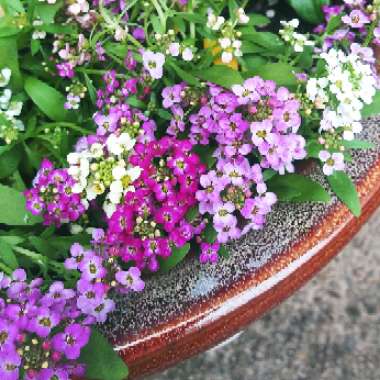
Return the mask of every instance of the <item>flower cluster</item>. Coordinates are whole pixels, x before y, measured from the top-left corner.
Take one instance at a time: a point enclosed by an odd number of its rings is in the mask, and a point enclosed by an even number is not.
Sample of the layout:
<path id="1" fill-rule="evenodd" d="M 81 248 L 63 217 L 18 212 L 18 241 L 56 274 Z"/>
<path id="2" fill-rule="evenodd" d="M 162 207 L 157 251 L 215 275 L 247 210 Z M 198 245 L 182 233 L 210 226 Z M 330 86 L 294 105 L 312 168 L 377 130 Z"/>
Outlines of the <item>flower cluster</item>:
<path id="1" fill-rule="evenodd" d="M 43 215 L 45 225 L 54 225 L 59 226 L 64 223 L 74 222 L 78 220 L 85 211 L 88 206 L 81 198 L 78 194 L 74 193 L 74 188 L 77 182 L 69 174 L 67 169 L 55 169 L 53 165 L 49 160 L 45 159 L 42 163 L 33 183 L 33 188 L 25 191 L 26 203 L 26 208 L 34 215 Z"/>
<path id="2" fill-rule="evenodd" d="M 135 144 L 135 154 L 130 157 L 131 164 L 142 168 L 141 176 L 134 184 L 136 192 L 128 192 L 119 206 L 108 221 L 108 231 L 107 235 L 108 243 L 114 245 L 119 245 L 120 256 L 127 262 L 133 261 L 140 270 L 146 267 L 153 272 L 159 268 L 157 257 L 167 258 L 171 253 L 171 246 L 180 247 L 200 233 L 204 226 L 200 223 L 195 225 L 187 221 L 185 217 L 190 208 L 197 203 L 195 194 L 199 187 L 199 177 L 206 170 L 197 155 L 191 152 L 192 144 L 186 140 L 178 140 L 167 136 L 159 140 L 143 144 Z"/>
<path id="3" fill-rule="evenodd" d="M 345 54 L 342 50 L 332 49 L 321 55 L 326 64 L 326 75 L 318 78 L 310 78 L 307 83 L 306 91 L 308 98 L 312 101 L 315 108 L 324 111 L 320 125 L 320 130 L 322 134 L 320 143 L 324 145 L 327 150 L 336 150 L 340 151 L 345 148 L 342 145 L 342 139 L 350 141 L 354 139 L 355 134 L 359 133 L 362 129 L 361 120 L 362 119 L 361 112 L 364 104 L 370 104 L 376 91 L 376 80 L 369 65 L 363 62 L 354 45 L 350 54 Z M 339 162 L 343 162 L 343 153 L 335 153 L 335 157 Z M 327 169 L 325 165 L 325 172 L 327 175 L 332 174 L 331 170 Z M 334 168 L 330 157 L 322 160 L 330 162 Z M 342 165 L 339 164 L 338 170 L 342 170 Z M 324 151 L 321 156 L 326 157 Z"/>
<path id="4" fill-rule="evenodd" d="M 289 21 L 281 21 L 281 25 L 284 27 L 279 32 L 279 33 L 283 40 L 292 46 L 295 52 L 300 53 L 304 51 L 305 46 L 314 46 L 314 42 L 309 40 L 305 35 L 295 32 L 295 31 L 299 26 L 299 19 L 293 19 Z"/>
<path id="5" fill-rule="evenodd" d="M 216 170 L 211 171 L 201 177 L 201 185 L 203 190 L 198 191 L 196 195 L 199 202 L 200 212 L 202 214 L 208 213 L 213 215 L 213 225 L 218 234 L 216 239 L 220 243 L 225 243 L 231 240 L 237 239 L 251 230 L 261 229 L 264 225 L 266 217 L 277 200 L 275 194 L 268 192 L 263 177 L 260 165 L 256 164 L 251 166 L 248 160 L 243 156 L 235 160 L 219 160 Z"/>
<path id="6" fill-rule="evenodd" d="M 19 132 L 25 129 L 23 122 L 15 117 L 20 116 L 22 109 L 23 105 L 21 101 L 12 100 L 12 92 L 10 88 L 6 88 L 8 85 L 11 78 L 11 70 L 8 68 L 3 68 L 0 73 L 0 88 L 4 88 L 3 92 L 0 92 L 0 140 L 4 140 L 6 144 L 10 144 L 14 141 L 17 140 Z"/>
<path id="7" fill-rule="evenodd" d="M 128 157 L 136 141 L 131 138 L 127 132 L 124 132 L 119 135 L 115 133 L 110 133 L 105 141 L 100 137 L 93 135 L 81 140 L 77 145 L 77 151 L 69 154 L 67 159 L 70 166 L 67 172 L 76 181 L 71 191 L 87 201 L 93 201 L 99 196 L 105 194 L 106 198 L 102 207 L 109 217 L 114 212 L 116 205 L 120 203 L 123 194 L 134 189 L 131 185 L 140 175 L 141 169 L 128 165 Z"/>
<path id="8" fill-rule="evenodd" d="M 108 247 L 105 243 L 105 235 L 103 229 L 94 229 L 93 234 L 92 249 L 86 249 L 81 245 L 77 243 L 73 244 L 70 251 L 71 255 L 65 262 L 65 267 L 70 270 L 76 270 L 80 272 L 80 278 L 77 283 L 76 290 L 77 294 L 76 299 L 76 306 L 80 311 L 86 323 L 103 323 L 107 320 L 107 315 L 114 310 L 115 304 L 109 297 L 109 290 L 114 289 L 120 292 L 125 293 L 132 291 L 142 291 L 145 285 L 140 277 L 141 273 L 139 269 L 135 267 L 131 267 L 127 270 L 123 270 L 118 262 L 117 251 Z"/>
<path id="9" fill-rule="evenodd" d="M 21 379 L 21 371 L 26 374 L 26 379 L 30 380 L 49 379 L 67 379 L 72 376 L 84 376 L 84 366 L 76 362 L 80 355 L 81 349 L 88 343 L 91 329 L 80 321 L 81 313 L 76 307 L 75 291 L 65 288 L 62 282 L 53 282 L 46 293 L 41 292 L 42 278 L 36 278 L 29 284 L 26 279 L 26 271 L 17 268 L 9 278 L 0 272 L 0 291 L 2 295 L 0 302 L 0 375 L 1 379 L 16 380 Z M 62 329 L 57 331 L 57 326 L 62 326 Z"/>
<path id="10" fill-rule="evenodd" d="M 217 42 L 213 41 L 207 43 L 206 47 L 213 47 L 213 54 L 220 55 L 220 61 L 225 64 L 231 64 L 234 68 L 236 63 L 236 58 L 243 56 L 241 49 L 242 43 L 240 39 L 241 35 L 240 31 L 236 30 L 236 25 L 241 24 L 246 24 L 249 22 L 249 18 L 245 13 L 244 8 L 238 8 L 232 20 L 226 21 L 223 16 L 216 16 L 211 7 L 208 11 L 208 16 L 207 27 L 213 31 L 218 33 Z"/>

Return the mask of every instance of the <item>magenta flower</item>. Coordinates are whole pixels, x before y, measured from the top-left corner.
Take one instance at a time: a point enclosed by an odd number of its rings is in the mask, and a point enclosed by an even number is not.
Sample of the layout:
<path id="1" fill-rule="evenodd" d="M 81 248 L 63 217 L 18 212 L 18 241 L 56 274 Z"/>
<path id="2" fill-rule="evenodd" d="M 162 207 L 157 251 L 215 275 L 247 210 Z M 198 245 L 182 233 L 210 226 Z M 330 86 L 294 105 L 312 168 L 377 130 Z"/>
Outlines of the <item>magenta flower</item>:
<path id="1" fill-rule="evenodd" d="M 57 351 L 63 353 L 67 359 L 73 360 L 79 358 L 81 350 L 88 342 L 90 337 L 90 328 L 86 326 L 82 326 L 79 324 L 75 323 L 66 327 L 63 333 L 59 333 L 53 337 L 52 342 L 53 348 Z"/>
<path id="2" fill-rule="evenodd" d="M 6 380 L 19 380 L 19 368 L 21 364 L 21 358 L 16 351 L 11 349 L 7 349 L 6 351 L 0 352 L 0 378 Z"/>
<path id="3" fill-rule="evenodd" d="M 209 243 L 203 242 L 200 244 L 201 252 L 199 259 L 202 264 L 210 263 L 214 264 L 219 261 L 219 257 L 218 253 L 220 248 L 220 244 L 216 242 L 216 243 L 211 244 Z"/>

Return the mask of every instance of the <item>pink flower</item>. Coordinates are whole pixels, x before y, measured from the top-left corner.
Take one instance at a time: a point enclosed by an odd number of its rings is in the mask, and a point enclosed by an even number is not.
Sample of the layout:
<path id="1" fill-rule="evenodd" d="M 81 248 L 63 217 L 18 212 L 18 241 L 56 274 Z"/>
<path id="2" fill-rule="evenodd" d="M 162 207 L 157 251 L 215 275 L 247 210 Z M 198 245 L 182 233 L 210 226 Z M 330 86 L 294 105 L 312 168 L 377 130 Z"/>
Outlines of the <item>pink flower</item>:
<path id="1" fill-rule="evenodd" d="M 370 23 L 370 20 L 368 16 L 362 11 L 357 9 L 351 11 L 350 15 L 345 15 L 347 16 L 342 17 L 342 21 L 346 24 L 350 25 L 353 28 L 361 28 L 366 24 Z"/>

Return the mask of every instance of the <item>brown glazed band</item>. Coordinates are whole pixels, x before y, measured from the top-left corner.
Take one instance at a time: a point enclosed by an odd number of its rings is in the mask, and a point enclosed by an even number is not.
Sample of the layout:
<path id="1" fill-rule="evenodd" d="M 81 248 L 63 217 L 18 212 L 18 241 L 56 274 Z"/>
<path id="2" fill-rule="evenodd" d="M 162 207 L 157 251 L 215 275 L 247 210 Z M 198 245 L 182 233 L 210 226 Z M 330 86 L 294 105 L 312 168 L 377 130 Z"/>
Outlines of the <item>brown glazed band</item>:
<path id="1" fill-rule="evenodd" d="M 300 241 L 292 245 L 292 247 L 267 263 L 257 272 L 238 281 L 231 286 L 189 308 L 186 312 L 165 323 L 144 331 L 137 336 L 123 337 L 123 341 L 129 343 L 118 351 L 130 368 L 130 379 L 136 379 L 165 369 L 196 354 L 203 352 L 237 333 L 291 295 L 319 271 L 349 242 L 380 204 L 380 158 L 357 184 L 363 209 L 360 218 L 355 218 L 343 204 L 339 203 L 332 207 L 324 219 L 317 225 Z M 255 290 L 276 275 L 304 257 L 310 258 L 293 271 L 283 276 L 280 281 L 259 294 L 255 294 Z"/>

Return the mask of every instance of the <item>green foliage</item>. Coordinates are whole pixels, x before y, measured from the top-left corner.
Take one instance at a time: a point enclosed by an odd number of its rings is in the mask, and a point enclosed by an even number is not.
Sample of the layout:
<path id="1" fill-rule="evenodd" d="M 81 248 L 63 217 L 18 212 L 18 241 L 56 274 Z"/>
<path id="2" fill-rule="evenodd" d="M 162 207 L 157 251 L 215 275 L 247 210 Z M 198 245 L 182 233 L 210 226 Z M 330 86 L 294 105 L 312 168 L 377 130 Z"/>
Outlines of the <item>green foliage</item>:
<path id="1" fill-rule="evenodd" d="M 32 100 L 41 111 L 52 120 L 57 121 L 64 121 L 68 119 L 68 111 L 64 107 L 66 99 L 59 91 L 38 79 L 34 77 L 27 77 L 25 81 L 25 90 Z"/>
<path id="2" fill-rule="evenodd" d="M 290 4 L 302 18 L 310 23 L 315 24 L 321 23 L 323 20 L 322 6 L 330 3 L 330 0 L 287 0 Z"/>
<path id="3" fill-rule="evenodd" d="M 171 256 L 165 259 L 159 259 L 160 265 L 160 273 L 168 273 L 169 271 L 180 263 L 186 257 L 190 250 L 190 244 L 188 243 L 183 246 L 179 248 L 173 247 L 172 250 Z"/>
<path id="4" fill-rule="evenodd" d="M 222 65 L 215 65 L 207 69 L 201 71 L 197 71 L 193 72 L 194 76 L 201 78 L 203 80 L 212 82 L 226 88 L 231 88 L 231 86 L 235 84 L 239 84 L 243 83 L 243 79 L 239 72 L 232 69 L 226 66 Z"/>
<path id="5" fill-rule="evenodd" d="M 362 111 L 362 114 L 363 118 L 368 118 L 372 116 L 375 116 L 380 114 L 380 91 L 377 91 L 371 104 L 369 105 L 365 105 Z"/>
<path id="6" fill-rule="evenodd" d="M 124 380 L 128 375 L 128 369 L 126 365 L 116 352 L 113 349 L 111 345 L 107 340 L 96 328 L 92 328 L 92 331 L 89 343 L 82 351 L 79 362 L 86 364 L 86 378 L 93 380 Z"/>
<path id="7" fill-rule="evenodd" d="M 350 210 L 356 217 L 360 216 L 361 212 L 361 205 L 359 197 L 354 184 L 350 177 L 346 173 L 342 171 L 337 171 L 332 175 L 327 177 L 329 183 L 331 187 L 334 192 L 338 197 Z"/>
<path id="8" fill-rule="evenodd" d="M 16 226 L 23 226 L 36 224 L 41 222 L 41 218 L 31 215 L 25 208 L 25 199 L 22 193 L 14 189 L 4 185 L 0 185 L 0 223 Z"/>
<path id="9" fill-rule="evenodd" d="M 276 193 L 280 201 L 291 202 L 329 202 L 331 198 L 323 186 L 309 178 L 298 174 L 287 174 L 282 176 L 278 175 L 271 178 L 267 183 L 269 190 Z"/>

